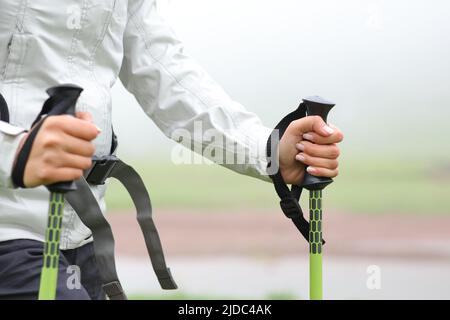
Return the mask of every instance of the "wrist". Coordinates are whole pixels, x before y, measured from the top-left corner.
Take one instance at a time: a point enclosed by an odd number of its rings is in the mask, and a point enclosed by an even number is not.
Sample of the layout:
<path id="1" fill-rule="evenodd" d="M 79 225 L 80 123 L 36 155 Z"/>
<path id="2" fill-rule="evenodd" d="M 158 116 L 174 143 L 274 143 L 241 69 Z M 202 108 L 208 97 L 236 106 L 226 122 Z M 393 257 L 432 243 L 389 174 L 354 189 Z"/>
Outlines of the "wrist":
<path id="1" fill-rule="evenodd" d="M 12 180 L 12 173 L 13 165 L 15 162 L 16 157 L 16 153 L 23 138 L 26 134 L 26 130 L 22 128 L 10 125 L 11 124 L 1 121 L 0 122 L 0 147 L 1 151 L 0 158 L 0 186 L 8 188 L 16 188 Z"/>

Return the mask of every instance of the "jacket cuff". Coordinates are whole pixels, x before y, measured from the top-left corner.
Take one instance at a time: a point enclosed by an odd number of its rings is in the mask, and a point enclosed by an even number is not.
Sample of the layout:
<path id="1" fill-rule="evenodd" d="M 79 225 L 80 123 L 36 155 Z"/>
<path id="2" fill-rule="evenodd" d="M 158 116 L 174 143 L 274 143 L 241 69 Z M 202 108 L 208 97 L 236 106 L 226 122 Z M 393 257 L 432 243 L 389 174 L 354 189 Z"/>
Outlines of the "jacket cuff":
<path id="1" fill-rule="evenodd" d="M 256 150 L 256 160 L 255 167 L 259 174 L 259 178 L 267 182 L 271 182 L 267 169 L 268 164 L 268 160 L 266 152 L 267 142 L 273 130 L 267 127 L 263 126 L 256 126 L 252 128 L 253 145 L 251 149 Z"/>
<path id="2" fill-rule="evenodd" d="M 26 133 L 27 130 L 23 128 L 11 125 L 6 122 L 0 121 L 0 183 L 0 187 L 15 188 L 11 178 L 12 170 L 14 163 L 16 152 L 23 137 Z"/>

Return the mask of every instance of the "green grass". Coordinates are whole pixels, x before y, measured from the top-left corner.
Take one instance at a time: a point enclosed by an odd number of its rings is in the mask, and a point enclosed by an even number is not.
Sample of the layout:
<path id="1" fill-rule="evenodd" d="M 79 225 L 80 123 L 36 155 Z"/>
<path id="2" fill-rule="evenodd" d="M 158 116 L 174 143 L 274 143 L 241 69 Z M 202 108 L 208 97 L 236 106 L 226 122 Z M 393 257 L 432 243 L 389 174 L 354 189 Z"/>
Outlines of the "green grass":
<path id="1" fill-rule="evenodd" d="M 382 213 L 441 214 L 450 214 L 450 171 L 448 167 L 449 162 L 438 163 L 440 162 L 430 163 L 422 160 L 412 161 L 391 160 L 367 161 L 362 160 L 348 162 L 341 168 L 340 175 L 335 184 L 326 191 L 329 205 L 336 208 L 352 212 Z"/>
<path id="2" fill-rule="evenodd" d="M 325 206 L 347 212 L 381 214 L 386 213 L 419 214 L 450 214 L 450 160 L 430 163 L 424 160 L 401 160 L 369 159 L 349 157 L 341 161 L 340 175 L 335 182 L 324 191 Z M 271 184 L 259 180 L 234 173 L 217 165 L 174 165 L 170 163 L 133 161 L 132 163 L 143 177 L 152 197 L 153 205 L 158 208 L 183 209 L 209 212 L 220 211 L 238 212 L 243 209 L 278 209 L 278 200 Z M 107 196 L 109 208 L 117 209 L 130 208 L 132 204 L 123 188 L 115 181 L 110 184 Z M 303 205 L 306 209 L 306 197 L 303 197 Z"/>

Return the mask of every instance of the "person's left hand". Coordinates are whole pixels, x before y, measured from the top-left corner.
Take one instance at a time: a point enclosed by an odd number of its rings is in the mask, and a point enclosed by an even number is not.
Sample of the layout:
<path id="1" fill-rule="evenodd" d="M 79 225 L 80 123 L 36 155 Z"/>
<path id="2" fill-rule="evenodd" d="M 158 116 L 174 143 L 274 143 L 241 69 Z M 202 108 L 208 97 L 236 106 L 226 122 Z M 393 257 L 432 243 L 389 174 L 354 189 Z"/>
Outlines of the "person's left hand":
<path id="1" fill-rule="evenodd" d="M 303 181 L 306 164 L 308 166 L 307 171 L 312 175 L 317 176 L 335 178 L 338 174 L 338 159 L 340 152 L 338 145 L 343 139 L 343 134 L 336 126 L 328 125 L 318 116 L 311 116 L 296 120 L 290 123 L 279 143 L 279 159 L 280 171 L 284 179 L 287 184 L 299 184 Z"/>

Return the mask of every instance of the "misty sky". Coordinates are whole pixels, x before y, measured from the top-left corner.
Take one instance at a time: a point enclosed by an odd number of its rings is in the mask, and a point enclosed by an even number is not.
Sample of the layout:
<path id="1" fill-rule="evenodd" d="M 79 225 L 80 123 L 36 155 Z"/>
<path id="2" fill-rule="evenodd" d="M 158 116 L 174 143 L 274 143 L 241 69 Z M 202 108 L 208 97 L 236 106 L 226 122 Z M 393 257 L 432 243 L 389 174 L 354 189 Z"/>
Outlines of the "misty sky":
<path id="1" fill-rule="evenodd" d="M 422 151 L 429 149 L 437 155 L 449 153 L 450 139 L 446 133 L 450 115 L 450 2 L 445 0 L 387 0 L 375 1 L 353 0 L 322 0 L 310 1 L 288 0 L 269 1 L 261 0 L 160 0 L 160 8 L 186 45 L 186 52 L 193 56 L 233 98 L 259 115 L 267 126 L 273 127 L 282 116 L 294 108 L 302 97 L 315 94 L 321 95 L 337 103 L 328 120 L 340 126 L 346 133 L 345 148 L 353 152 L 388 152 L 394 150 L 416 153 L 419 146 Z M 114 122 L 121 146 L 120 153 L 147 154 L 158 151 L 165 152 L 172 145 L 144 115 L 133 98 L 118 83 L 114 89 L 113 102 Z M 139 135 L 144 135 L 146 139 L 135 139 Z"/>

